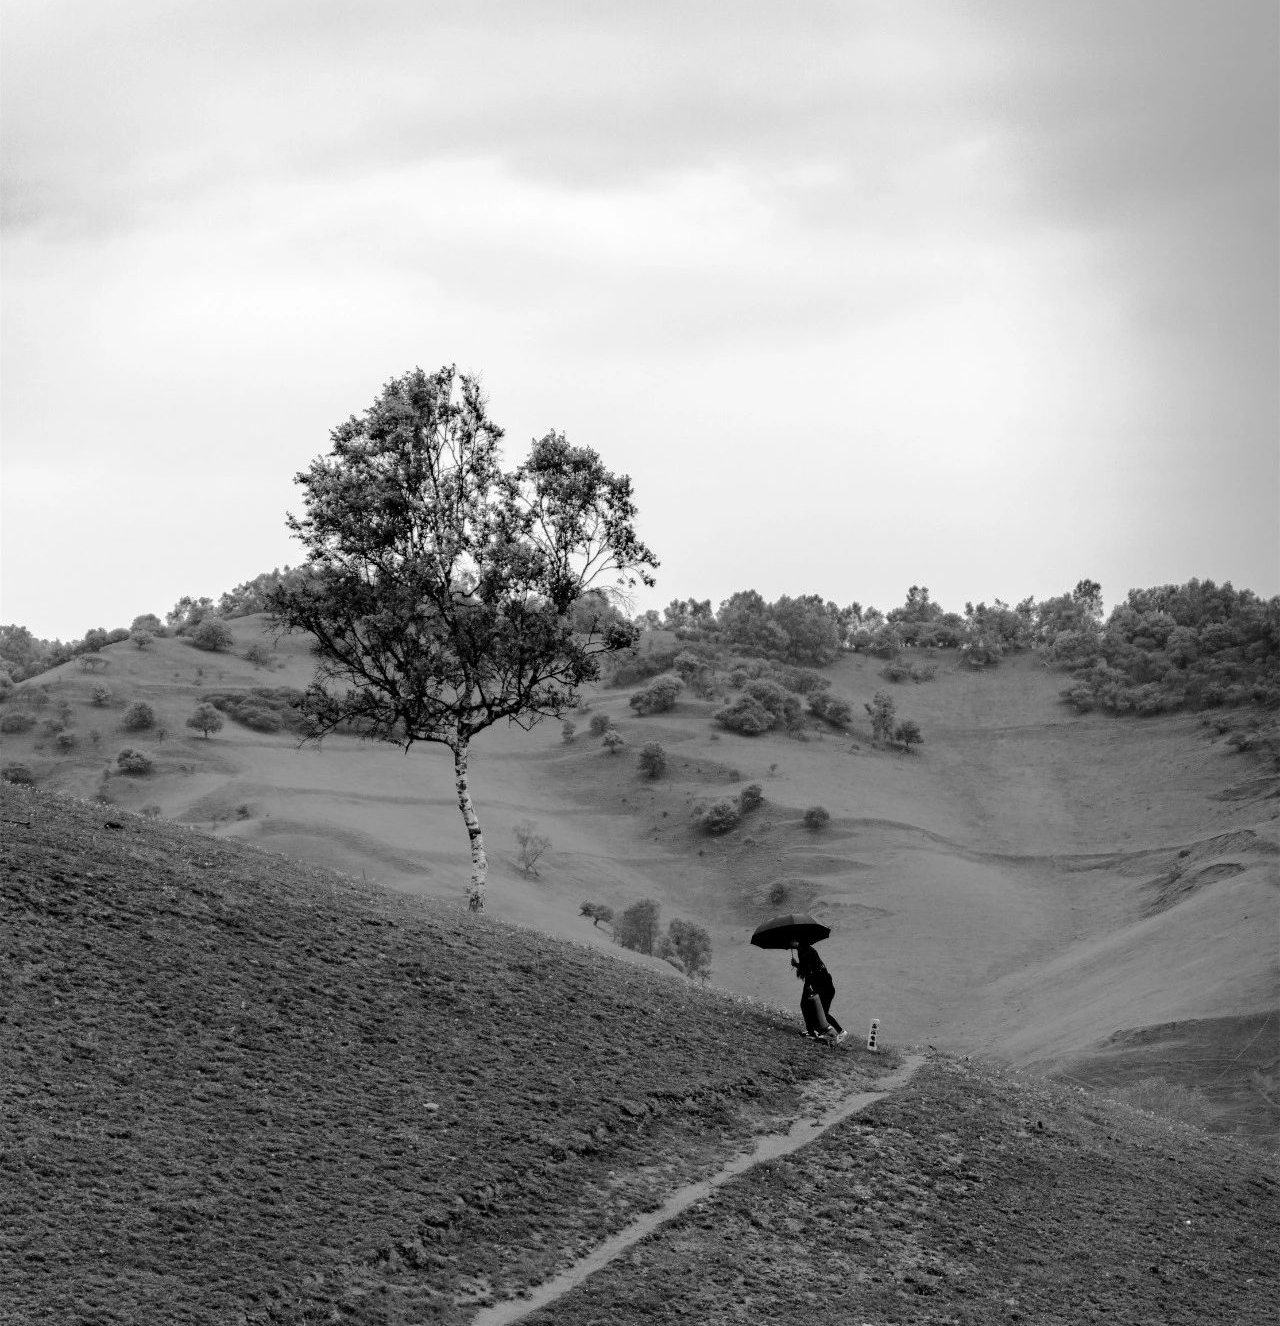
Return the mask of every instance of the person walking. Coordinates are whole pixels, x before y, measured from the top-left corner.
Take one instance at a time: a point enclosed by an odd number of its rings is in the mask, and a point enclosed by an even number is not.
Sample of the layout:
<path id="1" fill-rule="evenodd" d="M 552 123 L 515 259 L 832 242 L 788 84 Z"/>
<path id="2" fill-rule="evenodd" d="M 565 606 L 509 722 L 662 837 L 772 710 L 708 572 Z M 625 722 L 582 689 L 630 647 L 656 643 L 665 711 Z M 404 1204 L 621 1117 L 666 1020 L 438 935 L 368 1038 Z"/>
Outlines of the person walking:
<path id="1" fill-rule="evenodd" d="M 803 980 L 802 1002 L 812 994 L 818 997 L 829 1025 L 835 1034 L 835 1043 L 841 1043 L 847 1034 L 839 1022 L 829 1011 L 835 992 L 833 979 L 813 946 L 799 941 L 791 943 L 792 956 L 791 964 L 796 971 L 797 977 Z M 823 1039 L 817 1031 L 809 1031 L 810 1035 L 816 1039 Z"/>

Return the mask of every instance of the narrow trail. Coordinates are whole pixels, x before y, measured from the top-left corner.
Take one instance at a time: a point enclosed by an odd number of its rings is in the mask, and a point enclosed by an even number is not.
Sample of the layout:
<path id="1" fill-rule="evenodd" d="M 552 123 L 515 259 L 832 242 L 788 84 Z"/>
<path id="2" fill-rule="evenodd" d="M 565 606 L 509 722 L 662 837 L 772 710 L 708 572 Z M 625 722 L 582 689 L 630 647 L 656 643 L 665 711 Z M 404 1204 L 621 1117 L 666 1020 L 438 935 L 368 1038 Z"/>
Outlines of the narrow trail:
<path id="1" fill-rule="evenodd" d="M 861 1091 L 841 1097 L 816 1116 L 811 1108 L 787 1130 L 758 1137 L 752 1150 L 737 1156 L 711 1177 L 679 1188 L 659 1209 L 644 1214 L 555 1277 L 534 1288 L 527 1297 L 506 1300 L 482 1309 L 472 1320 L 472 1326 L 509 1326 L 562 1297 L 664 1224 L 710 1194 L 761 1163 L 793 1153 L 845 1119 L 861 1111 L 903 1086 L 926 1060 L 923 1054 L 906 1055 L 901 1066 L 882 1080 L 877 1090 Z"/>

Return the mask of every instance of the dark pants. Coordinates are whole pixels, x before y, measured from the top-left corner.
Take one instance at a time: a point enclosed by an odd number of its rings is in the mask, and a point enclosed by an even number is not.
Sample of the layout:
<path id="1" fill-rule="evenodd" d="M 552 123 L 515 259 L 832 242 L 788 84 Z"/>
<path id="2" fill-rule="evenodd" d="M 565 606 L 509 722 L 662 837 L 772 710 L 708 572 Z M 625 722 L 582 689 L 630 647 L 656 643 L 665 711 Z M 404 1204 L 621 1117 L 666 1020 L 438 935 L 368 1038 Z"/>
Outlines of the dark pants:
<path id="1" fill-rule="evenodd" d="M 829 1024 L 839 1035 L 843 1030 L 841 1024 L 830 1014 L 830 1006 L 834 996 L 834 983 L 829 971 L 822 971 L 812 976 L 806 984 L 806 988 L 811 988 L 818 996 Z"/>

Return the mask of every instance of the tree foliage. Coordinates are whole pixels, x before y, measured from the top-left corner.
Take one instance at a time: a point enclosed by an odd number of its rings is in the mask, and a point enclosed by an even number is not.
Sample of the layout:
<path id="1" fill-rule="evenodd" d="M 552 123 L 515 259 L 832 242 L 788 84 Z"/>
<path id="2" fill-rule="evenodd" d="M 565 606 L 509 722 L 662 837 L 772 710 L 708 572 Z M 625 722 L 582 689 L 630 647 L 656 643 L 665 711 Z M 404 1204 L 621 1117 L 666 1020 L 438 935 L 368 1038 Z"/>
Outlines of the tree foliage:
<path id="1" fill-rule="evenodd" d="M 138 700 L 132 703 L 125 709 L 121 721 L 123 727 L 129 731 L 142 731 L 154 727 L 156 720 L 155 710 L 148 702 Z"/>
<path id="2" fill-rule="evenodd" d="M 872 740 L 878 744 L 883 744 L 891 739 L 895 723 L 896 707 L 892 698 L 885 691 L 876 691 L 870 704 L 864 704 L 864 708 L 871 718 Z"/>
<path id="3" fill-rule="evenodd" d="M 210 734 L 221 730 L 224 725 L 223 716 L 215 706 L 209 703 L 200 703 L 185 722 L 187 727 L 200 731 L 207 741 Z"/>
<path id="4" fill-rule="evenodd" d="M 684 684 L 678 676 L 669 675 L 655 677 L 644 689 L 630 696 L 629 704 L 640 717 L 669 711 L 673 709 Z"/>
<path id="5" fill-rule="evenodd" d="M 511 471 L 501 468 L 501 430 L 490 418 L 478 382 L 447 367 L 430 376 L 419 369 L 389 383 L 367 411 L 332 430 L 332 450 L 297 476 L 307 510 L 287 523 L 308 552 L 303 574 L 274 588 L 268 600 L 279 625 L 312 633 L 320 662 L 304 703 L 318 737 L 345 725 L 408 748 L 418 741 L 444 744 L 454 755 L 455 784 L 473 855 L 469 905 L 482 908 L 487 867 L 480 824 L 469 796 L 468 753 L 474 735 L 502 718 L 525 726 L 573 707 L 579 686 L 599 676 L 599 656 L 631 645 L 639 632 L 621 617 L 584 634 L 574 609 L 593 586 L 614 592 L 652 581 L 656 559 L 634 532 L 635 507 L 629 478 L 607 471 L 597 454 L 552 431 L 533 444 L 527 461 Z"/>
<path id="6" fill-rule="evenodd" d="M 517 846 L 517 862 L 527 878 L 530 874 L 539 878 L 537 863 L 552 845 L 549 837 L 538 833 L 536 823 L 530 820 L 522 820 L 516 824 L 513 831 Z"/>
<path id="7" fill-rule="evenodd" d="M 229 627 L 223 622 L 212 616 L 206 616 L 191 633 L 191 640 L 195 647 L 210 652 L 222 652 L 230 649 L 234 643 L 234 637 Z"/>
<path id="8" fill-rule="evenodd" d="M 613 935 L 615 942 L 624 947 L 652 956 L 659 933 L 660 906 L 654 899 L 643 899 L 626 908 L 614 922 Z"/>
<path id="9" fill-rule="evenodd" d="M 667 764 L 666 752 L 659 742 L 649 742 L 644 745 L 638 756 L 638 767 L 650 779 L 658 779 L 666 772 Z"/>
<path id="10" fill-rule="evenodd" d="M 711 972 L 712 943 L 707 930 L 693 923 L 675 917 L 670 923 L 666 933 L 661 936 L 655 947 L 656 955 L 671 962 L 688 976 L 706 981 Z"/>
<path id="11" fill-rule="evenodd" d="M 593 928 L 598 927 L 600 923 L 611 924 L 614 918 L 613 908 L 605 904 L 592 901 L 584 901 L 580 908 L 580 915 L 589 917 L 593 922 Z"/>

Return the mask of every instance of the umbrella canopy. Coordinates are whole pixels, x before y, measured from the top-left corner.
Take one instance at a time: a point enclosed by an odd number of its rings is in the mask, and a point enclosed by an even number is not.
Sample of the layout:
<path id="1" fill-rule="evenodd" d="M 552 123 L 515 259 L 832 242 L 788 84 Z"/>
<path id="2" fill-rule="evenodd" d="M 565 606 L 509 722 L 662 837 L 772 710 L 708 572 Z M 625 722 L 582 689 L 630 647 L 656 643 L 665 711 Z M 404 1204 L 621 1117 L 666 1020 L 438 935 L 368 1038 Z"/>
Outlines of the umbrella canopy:
<path id="1" fill-rule="evenodd" d="M 794 942 L 813 944 L 829 936 L 831 927 L 823 925 L 807 914 L 788 914 L 775 917 L 756 928 L 750 941 L 753 945 L 768 949 L 786 949 Z"/>

